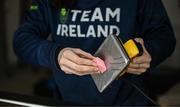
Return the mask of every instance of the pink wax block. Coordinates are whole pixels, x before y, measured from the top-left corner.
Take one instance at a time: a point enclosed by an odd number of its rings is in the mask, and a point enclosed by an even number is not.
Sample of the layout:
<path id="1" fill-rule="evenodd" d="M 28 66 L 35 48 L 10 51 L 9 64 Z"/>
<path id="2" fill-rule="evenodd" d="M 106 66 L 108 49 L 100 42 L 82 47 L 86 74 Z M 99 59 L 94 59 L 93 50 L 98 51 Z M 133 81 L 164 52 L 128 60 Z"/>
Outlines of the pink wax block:
<path id="1" fill-rule="evenodd" d="M 107 69 L 105 64 L 103 60 L 98 57 L 97 57 L 94 59 L 93 60 L 98 66 L 100 73 L 104 73 L 106 70 Z"/>

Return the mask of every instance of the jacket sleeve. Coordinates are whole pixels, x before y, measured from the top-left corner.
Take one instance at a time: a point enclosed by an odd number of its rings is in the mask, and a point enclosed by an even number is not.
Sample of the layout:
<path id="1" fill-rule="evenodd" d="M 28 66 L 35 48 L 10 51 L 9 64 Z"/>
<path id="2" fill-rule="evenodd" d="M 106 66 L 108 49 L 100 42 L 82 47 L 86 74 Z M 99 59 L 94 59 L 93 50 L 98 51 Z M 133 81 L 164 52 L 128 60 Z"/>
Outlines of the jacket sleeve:
<path id="1" fill-rule="evenodd" d="M 145 44 L 145 46 L 150 54 L 152 58 L 151 67 L 155 67 L 158 65 L 169 56 L 171 55 L 174 50 L 176 42 L 173 30 L 169 20 L 165 9 L 161 1 L 162 0 L 140 0 L 142 4 L 140 9 L 139 10 L 139 16 L 138 20 L 139 30 L 138 34 L 141 35 L 144 40 Z"/>
<path id="2" fill-rule="evenodd" d="M 49 22 L 47 12 L 47 4 L 48 3 L 44 2 L 48 0 L 34 0 L 32 4 L 33 7 L 31 9 L 28 13 L 25 21 L 23 25 L 22 24 L 16 32 L 15 32 L 13 40 L 13 47 L 15 52 L 18 57 L 26 62 L 27 62 L 36 66 L 40 66 L 52 69 L 52 68 L 56 67 L 57 61 L 56 62 L 57 53 L 60 47 L 57 43 L 53 43 L 53 42 L 47 40 L 50 30 L 49 26 Z"/>

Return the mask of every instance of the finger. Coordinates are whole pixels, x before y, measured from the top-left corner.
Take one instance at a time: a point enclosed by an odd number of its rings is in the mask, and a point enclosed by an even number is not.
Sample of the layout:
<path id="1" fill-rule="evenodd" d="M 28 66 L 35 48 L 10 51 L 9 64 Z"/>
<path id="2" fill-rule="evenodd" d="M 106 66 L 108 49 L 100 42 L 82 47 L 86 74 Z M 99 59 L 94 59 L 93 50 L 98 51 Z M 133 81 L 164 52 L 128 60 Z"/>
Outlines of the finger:
<path id="1" fill-rule="evenodd" d="M 143 64 L 130 63 L 128 67 L 130 68 L 137 69 L 141 68 L 148 69 L 150 67 L 150 63 L 141 63 Z"/>
<path id="2" fill-rule="evenodd" d="M 65 66 L 64 65 L 61 69 L 67 74 L 74 74 L 80 76 L 87 75 L 89 73 L 80 73 L 76 72 L 73 70 Z"/>
<path id="3" fill-rule="evenodd" d="M 74 71 L 73 70 L 68 68 L 69 67 L 63 66 L 61 66 L 61 70 L 65 72 L 67 74 L 74 74 Z"/>
<path id="4" fill-rule="evenodd" d="M 135 38 L 134 40 L 142 45 L 143 51 L 144 53 L 150 56 L 150 55 L 146 48 L 144 44 L 144 40 L 141 38 Z"/>
<path id="5" fill-rule="evenodd" d="M 141 75 L 141 73 L 133 72 L 128 72 L 126 73 L 137 75 Z"/>
<path id="6" fill-rule="evenodd" d="M 129 67 L 126 71 L 127 73 L 136 75 L 140 75 L 142 73 L 138 72 L 134 72 L 130 70 L 129 71 Z"/>
<path id="7" fill-rule="evenodd" d="M 150 63 L 142 63 L 144 64 L 139 64 L 139 68 L 143 68 L 146 69 L 150 68 Z"/>
<path id="8" fill-rule="evenodd" d="M 90 74 L 98 72 L 98 67 L 88 66 L 83 65 L 79 65 L 67 59 L 64 59 L 62 63 L 61 64 L 73 70 L 77 73 L 85 74 L 86 73 Z"/>
<path id="9" fill-rule="evenodd" d="M 144 44 L 144 40 L 141 38 L 135 38 L 134 40 L 139 43 Z"/>
<path id="10" fill-rule="evenodd" d="M 80 74 L 69 68 L 65 66 L 64 65 L 61 69 L 67 74 L 73 74 L 81 76 L 84 74 Z"/>
<path id="11" fill-rule="evenodd" d="M 146 70 L 146 69 L 141 68 L 139 69 L 127 68 L 127 72 L 133 74 L 141 74 L 147 71 Z"/>
<path id="12" fill-rule="evenodd" d="M 144 40 L 141 38 L 135 38 L 134 40 L 142 45 L 143 50 L 146 51 L 146 49 L 144 45 Z"/>
<path id="13" fill-rule="evenodd" d="M 144 54 L 141 56 L 136 57 L 133 59 L 133 63 L 134 63 L 138 64 L 151 62 L 151 58 L 145 54 Z"/>
<path id="14" fill-rule="evenodd" d="M 80 58 L 76 60 L 76 63 L 80 65 L 84 65 L 93 66 L 97 67 L 98 66 L 93 60 L 82 58 Z"/>
<path id="15" fill-rule="evenodd" d="M 86 65 L 93 66 L 97 66 L 97 64 L 93 61 L 92 60 L 79 57 L 77 54 L 70 50 L 68 50 L 64 52 L 64 57 L 79 65 Z"/>
<path id="16" fill-rule="evenodd" d="M 84 51 L 80 49 L 72 49 L 73 51 L 82 57 L 84 57 L 92 60 L 92 59 L 96 58 L 95 57 L 91 55 L 91 54 Z"/>
<path id="17" fill-rule="evenodd" d="M 128 67 L 130 68 L 134 68 L 135 69 L 139 68 L 139 64 L 131 63 L 130 63 Z"/>

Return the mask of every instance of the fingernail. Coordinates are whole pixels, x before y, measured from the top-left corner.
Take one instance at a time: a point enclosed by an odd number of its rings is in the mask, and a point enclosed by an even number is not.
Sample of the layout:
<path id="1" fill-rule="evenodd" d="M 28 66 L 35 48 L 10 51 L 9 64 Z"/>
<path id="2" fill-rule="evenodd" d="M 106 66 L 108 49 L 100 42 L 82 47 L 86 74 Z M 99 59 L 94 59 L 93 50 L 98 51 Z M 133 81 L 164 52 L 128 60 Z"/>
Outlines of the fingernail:
<path id="1" fill-rule="evenodd" d="M 96 68 L 95 67 L 95 71 L 98 71 L 100 69 Z"/>
<path id="2" fill-rule="evenodd" d="M 100 74 L 99 70 L 98 72 L 94 72 L 94 74 Z"/>

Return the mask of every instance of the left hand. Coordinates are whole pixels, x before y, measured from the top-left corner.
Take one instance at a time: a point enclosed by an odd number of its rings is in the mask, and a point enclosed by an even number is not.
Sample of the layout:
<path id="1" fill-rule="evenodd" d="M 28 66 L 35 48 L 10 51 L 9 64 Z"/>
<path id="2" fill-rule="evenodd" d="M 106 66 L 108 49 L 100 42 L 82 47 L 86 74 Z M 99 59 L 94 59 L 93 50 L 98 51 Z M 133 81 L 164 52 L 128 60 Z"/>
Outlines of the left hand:
<path id="1" fill-rule="evenodd" d="M 126 71 L 128 73 L 134 74 L 136 75 L 140 75 L 145 72 L 146 72 L 149 67 L 150 69 L 150 64 L 151 60 L 152 60 L 150 55 L 146 49 L 144 45 L 144 42 L 142 38 L 135 38 L 135 41 L 141 44 L 143 49 L 143 54 L 140 56 L 135 57 L 127 68 Z"/>

